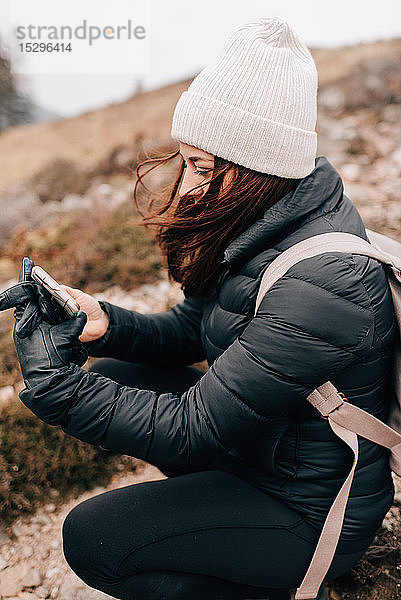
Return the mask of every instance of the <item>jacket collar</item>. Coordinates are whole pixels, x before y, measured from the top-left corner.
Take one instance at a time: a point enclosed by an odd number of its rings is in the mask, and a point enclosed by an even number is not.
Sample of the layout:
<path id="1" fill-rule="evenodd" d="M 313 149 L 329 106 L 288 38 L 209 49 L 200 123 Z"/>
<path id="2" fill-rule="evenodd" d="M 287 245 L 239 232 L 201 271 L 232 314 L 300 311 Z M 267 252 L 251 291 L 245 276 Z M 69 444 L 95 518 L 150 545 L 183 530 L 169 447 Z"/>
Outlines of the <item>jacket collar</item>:
<path id="1" fill-rule="evenodd" d="M 267 209 L 262 218 L 256 221 L 246 230 L 230 243 L 224 252 L 224 258 L 222 262 L 232 264 L 238 260 L 248 258 L 256 254 L 259 250 L 268 248 L 280 239 L 305 222 L 332 211 L 341 199 L 343 194 L 343 183 L 340 175 L 325 156 L 315 157 L 315 169 L 300 181 L 296 188 L 283 197 L 271 207 Z"/>

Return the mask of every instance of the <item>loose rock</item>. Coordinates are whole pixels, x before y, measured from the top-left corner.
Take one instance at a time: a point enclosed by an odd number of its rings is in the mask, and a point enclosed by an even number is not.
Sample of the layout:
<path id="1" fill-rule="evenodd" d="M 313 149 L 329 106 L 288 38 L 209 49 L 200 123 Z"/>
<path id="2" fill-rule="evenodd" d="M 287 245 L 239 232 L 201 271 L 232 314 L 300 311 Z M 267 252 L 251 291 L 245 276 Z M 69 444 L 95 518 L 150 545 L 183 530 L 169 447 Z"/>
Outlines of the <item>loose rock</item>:
<path id="1" fill-rule="evenodd" d="M 29 567 L 27 563 L 19 563 L 14 566 L 9 567 L 4 570 L 0 574 L 0 588 L 2 597 L 14 596 L 23 590 L 24 585 L 23 582 L 24 578 L 28 571 Z"/>
<path id="2" fill-rule="evenodd" d="M 42 582 L 42 577 L 38 569 L 34 568 L 30 568 L 25 575 L 22 580 L 22 582 L 23 586 L 27 588 L 30 587 L 35 587 L 39 586 Z"/>

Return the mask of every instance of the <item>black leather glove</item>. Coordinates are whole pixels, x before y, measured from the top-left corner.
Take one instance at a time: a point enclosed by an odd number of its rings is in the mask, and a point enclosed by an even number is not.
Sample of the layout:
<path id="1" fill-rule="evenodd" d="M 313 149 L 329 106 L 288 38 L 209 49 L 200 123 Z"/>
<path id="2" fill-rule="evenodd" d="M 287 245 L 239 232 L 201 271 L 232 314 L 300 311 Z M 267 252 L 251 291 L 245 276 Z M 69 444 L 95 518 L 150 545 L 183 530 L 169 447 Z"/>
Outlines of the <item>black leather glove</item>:
<path id="1" fill-rule="evenodd" d="M 218 397 L 217 393 L 224 393 L 228 399 L 226 406 L 232 406 L 234 413 L 233 422 L 241 424 L 244 420 L 244 410 L 238 401 L 233 402 L 228 390 L 223 392 L 212 387 L 208 393 L 212 375 L 211 369 L 199 381 L 180 396 L 169 392 L 164 393 L 123 385 L 97 373 L 86 371 L 80 367 L 86 359 L 86 352 L 78 338 L 86 322 L 86 314 L 81 312 L 76 316 L 55 324 L 47 322 L 38 300 L 38 290 L 28 278 L 30 271 L 22 274 L 20 283 L 6 291 L 0 298 L 0 309 L 15 307 L 15 318 L 14 339 L 26 386 L 18 395 L 28 409 L 48 424 L 61 427 L 64 432 L 86 442 L 112 451 L 130 455 L 154 464 L 172 472 L 190 472 L 197 468 L 210 468 L 212 458 L 227 451 L 217 435 L 213 423 L 214 414 L 219 414 L 217 401 L 208 414 L 205 408 L 205 399 Z M 147 328 L 138 342 L 150 335 Z M 124 332 L 123 321 L 118 333 Z M 231 424 L 226 428 L 231 432 Z"/>
<path id="2" fill-rule="evenodd" d="M 73 363 L 82 366 L 89 356 L 77 338 L 82 332 L 87 320 L 86 314 L 80 310 L 77 316 L 57 325 L 52 325 L 43 320 L 31 334 L 22 338 L 16 332 L 15 327 L 13 337 L 21 370 L 26 386 L 30 387 L 43 379 L 53 375 L 56 371 Z"/>
<path id="3" fill-rule="evenodd" d="M 54 374 L 54 371 L 72 363 L 82 366 L 88 358 L 87 352 L 78 338 L 84 328 L 87 318 L 85 313 L 81 311 L 76 317 L 70 318 L 64 313 L 63 309 L 55 304 L 46 290 L 42 290 L 40 285 L 32 280 L 31 273 L 33 262 L 28 259 L 24 259 L 19 278 L 19 283 L 4 291 L 0 296 L 0 310 L 4 310 L 14 307 L 15 326 L 13 332 L 13 337 L 24 381 L 28 387 L 39 380 Z"/>
<path id="4" fill-rule="evenodd" d="M 66 321 L 69 317 L 59 304 L 55 301 L 45 288 L 32 279 L 31 272 L 34 265 L 33 261 L 26 257 L 23 259 L 19 277 L 19 283 L 7 289 L 0 294 L 0 310 L 6 310 L 12 308 L 16 308 L 14 315 L 16 318 L 16 333 L 22 338 L 31 334 L 38 325 L 43 319 L 52 324 L 56 324 Z"/>

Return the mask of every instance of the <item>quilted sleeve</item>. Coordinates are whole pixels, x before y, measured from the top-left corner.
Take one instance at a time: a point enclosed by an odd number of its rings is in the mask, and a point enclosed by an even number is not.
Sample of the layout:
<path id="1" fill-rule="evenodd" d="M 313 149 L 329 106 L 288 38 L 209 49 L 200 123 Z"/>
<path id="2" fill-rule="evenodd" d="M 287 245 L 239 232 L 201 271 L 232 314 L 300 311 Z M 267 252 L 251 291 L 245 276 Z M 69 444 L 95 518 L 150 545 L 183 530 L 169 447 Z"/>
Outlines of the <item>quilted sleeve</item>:
<path id="1" fill-rule="evenodd" d="M 243 408 L 244 431 L 240 434 L 246 434 L 246 413 L 270 419 L 285 417 L 295 413 L 314 389 L 326 381 L 332 379 L 345 367 L 364 358 L 372 346 L 374 331 L 374 320 L 371 305 L 362 282 L 355 283 L 355 275 L 351 273 L 347 297 L 337 293 L 335 277 L 325 288 L 316 284 L 311 277 L 285 276 L 272 287 L 261 302 L 258 311 L 241 334 L 224 353 L 219 356 L 195 387 L 220 438 L 227 445 L 234 445 L 238 434 L 238 414 L 235 419 L 226 418 L 235 406 Z M 252 420 L 249 420 L 248 436 L 252 434 Z"/>
<path id="2" fill-rule="evenodd" d="M 364 286 L 346 266 L 340 264 L 337 275 L 345 268 L 341 279 L 344 295 L 338 293 L 338 280 L 334 275 L 324 288 L 316 284 L 310 275 L 287 275 L 277 282 L 265 296 L 258 311 L 240 335 L 215 361 L 199 381 L 180 396 L 172 393 L 159 393 L 120 385 L 102 376 L 73 367 L 68 374 L 57 374 L 53 385 L 47 385 L 45 393 L 38 389 L 27 390 L 19 397 L 42 419 L 61 426 L 68 433 L 90 443 L 100 445 L 104 448 L 141 458 L 156 465 L 189 471 L 201 467 L 237 444 L 252 439 L 257 428 L 266 431 L 273 419 L 295 414 L 313 389 L 355 361 L 361 360 L 371 350 L 373 335 L 373 315 Z"/>
<path id="3" fill-rule="evenodd" d="M 373 344 L 374 322 L 371 303 L 361 280 L 357 281 L 349 266 L 337 261 L 337 275 L 343 271 L 342 287 L 349 277 L 349 286 L 344 296 L 338 293 L 336 276 L 324 288 L 314 282 L 312 277 L 289 275 L 279 280 L 264 297 L 258 311 L 238 338 L 218 357 L 201 379 L 182 396 L 181 400 L 187 407 L 189 418 L 194 421 L 202 417 L 212 430 L 215 437 L 225 448 L 232 448 L 240 441 L 245 442 L 253 436 L 256 428 L 267 428 L 271 420 L 295 414 L 311 391 L 340 372 L 346 366 L 363 359 Z M 168 439 L 161 433 L 168 428 L 167 404 L 161 401 L 156 409 L 152 443 L 149 449 L 149 460 L 171 455 Z M 192 458 L 196 462 L 206 450 L 200 440 L 191 440 Z M 157 426 L 166 419 L 166 426 L 157 431 Z M 175 431 L 179 425 L 177 421 L 171 430 Z"/>
<path id="4" fill-rule="evenodd" d="M 143 314 L 136 311 L 126 309 L 101 300 L 100 304 L 109 317 L 109 327 L 105 335 L 98 340 L 84 344 L 90 356 L 97 357 L 109 357 L 131 362 L 155 363 L 162 365 L 192 364 L 206 359 L 200 336 L 200 325 L 203 307 L 203 299 L 195 297 L 186 297 L 182 302 L 177 304 L 169 310 L 164 312 Z"/>

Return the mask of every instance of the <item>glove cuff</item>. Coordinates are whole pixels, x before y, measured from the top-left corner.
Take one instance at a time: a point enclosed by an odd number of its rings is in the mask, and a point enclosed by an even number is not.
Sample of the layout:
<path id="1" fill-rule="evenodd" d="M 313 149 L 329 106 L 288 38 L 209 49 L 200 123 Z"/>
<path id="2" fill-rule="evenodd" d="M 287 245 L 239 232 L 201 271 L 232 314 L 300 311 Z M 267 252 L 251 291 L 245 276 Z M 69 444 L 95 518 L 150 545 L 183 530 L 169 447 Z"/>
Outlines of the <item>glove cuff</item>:
<path id="1" fill-rule="evenodd" d="M 107 329 L 104 335 L 96 340 L 88 342 L 82 342 L 82 344 L 88 353 L 89 356 L 96 357 L 102 357 L 107 356 L 107 348 L 111 333 L 111 327 L 112 315 L 111 306 L 109 302 L 103 301 L 98 301 L 102 309 L 107 315 L 109 320 L 109 324 Z"/>
<path id="2" fill-rule="evenodd" d="M 83 345 L 90 356 L 98 358 L 105 357 L 116 358 L 124 360 L 125 356 L 125 350 L 135 336 L 137 328 L 137 321 L 136 312 L 117 306 L 106 301 L 100 301 L 99 303 L 102 309 L 107 314 L 109 321 L 108 328 L 103 336 L 96 340 L 89 342 L 84 342 Z"/>

